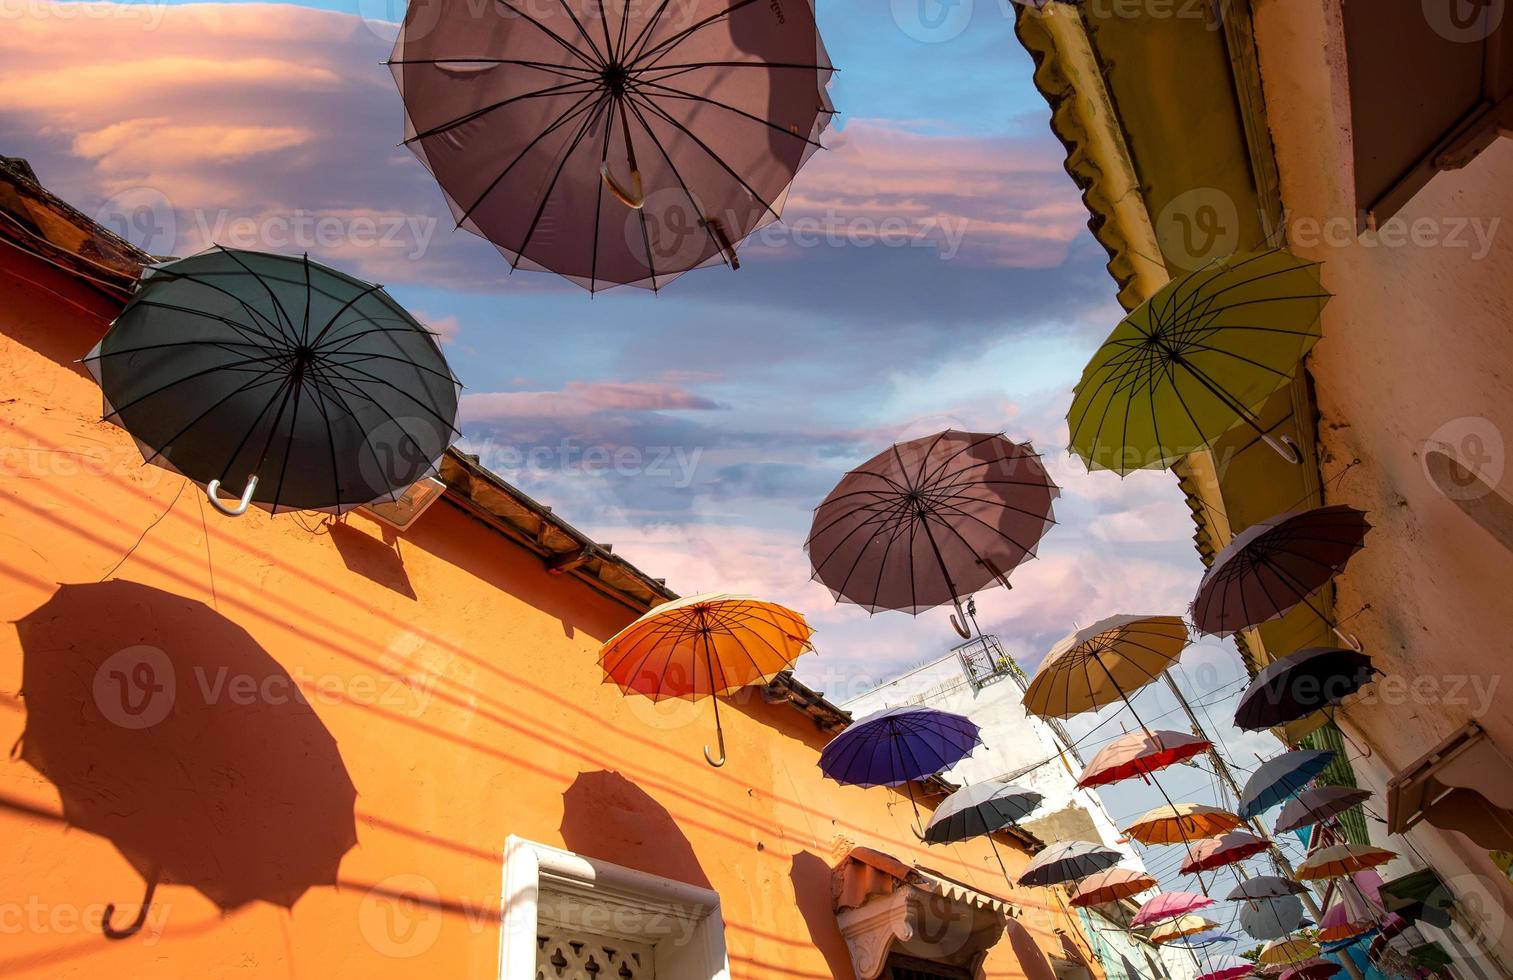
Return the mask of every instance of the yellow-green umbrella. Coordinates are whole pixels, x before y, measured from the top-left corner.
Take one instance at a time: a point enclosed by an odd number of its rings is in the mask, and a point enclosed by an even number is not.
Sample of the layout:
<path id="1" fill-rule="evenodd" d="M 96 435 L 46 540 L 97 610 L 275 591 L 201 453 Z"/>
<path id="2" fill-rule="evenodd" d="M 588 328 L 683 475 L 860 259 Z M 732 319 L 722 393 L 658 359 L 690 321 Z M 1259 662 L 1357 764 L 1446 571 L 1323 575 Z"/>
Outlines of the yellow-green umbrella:
<path id="1" fill-rule="evenodd" d="M 1068 417 L 1071 448 L 1093 469 L 1111 469 L 1123 475 L 1138 469 L 1167 468 L 1186 454 L 1207 447 L 1237 424 L 1248 423 L 1276 450 L 1296 463 L 1302 461 L 1295 444 L 1285 436 L 1279 440 L 1261 428 L 1255 414 L 1269 396 L 1293 378 L 1303 357 L 1320 337 L 1319 316 L 1330 295 L 1322 288 L 1317 264 L 1302 261 L 1282 250 L 1238 254 L 1167 284 L 1117 326 L 1082 373 Z"/>
<path id="2" fill-rule="evenodd" d="M 1320 951 L 1318 945 L 1304 938 L 1295 938 L 1273 940 L 1264 946 L 1258 957 L 1260 963 L 1267 965 L 1291 964 L 1303 961 L 1317 955 Z"/>

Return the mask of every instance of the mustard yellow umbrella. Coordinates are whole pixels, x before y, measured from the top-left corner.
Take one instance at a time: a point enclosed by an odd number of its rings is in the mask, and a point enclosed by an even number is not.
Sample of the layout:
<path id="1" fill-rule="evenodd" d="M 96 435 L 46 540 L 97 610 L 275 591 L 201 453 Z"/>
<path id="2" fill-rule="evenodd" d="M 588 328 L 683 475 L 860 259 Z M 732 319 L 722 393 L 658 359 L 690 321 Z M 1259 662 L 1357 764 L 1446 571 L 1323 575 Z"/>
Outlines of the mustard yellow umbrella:
<path id="1" fill-rule="evenodd" d="M 1150 941 L 1156 946 L 1218 928 L 1218 923 L 1199 915 L 1185 915 L 1180 918 L 1162 925 L 1151 932 Z"/>
<path id="2" fill-rule="evenodd" d="M 1390 861 L 1399 856 L 1394 852 L 1373 846 L 1344 843 L 1321 848 L 1308 856 L 1298 867 L 1296 877 L 1300 880 L 1320 880 L 1338 877 L 1377 867 Z"/>
<path id="3" fill-rule="evenodd" d="M 1071 449 L 1093 469 L 1110 469 L 1122 474 L 1145 468 L 1167 468 L 1186 454 L 1207 447 L 1235 426 L 1247 423 L 1272 447 L 1295 464 L 1302 460 L 1293 439 L 1274 436 L 1262 426 L 1255 415 L 1271 394 L 1292 380 L 1302 359 L 1320 337 L 1319 319 L 1329 295 L 1321 285 L 1318 266 L 1279 250 L 1239 254 L 1171 282 L 1119 323 L 1084 370 L 1068 414 Z"/>
<path id="4" fill-rule="evenodd" d="M 1259 962 L 1268 965 L 1280 965 L 1301 962 L 1318 955 L 1320 949 L 1318 945 L 1306 939 L 1294 937 L 1274 940 L 1264 946 L 1259 955 Z"/>
<path id="5" fill-rule="evenodd" d="M 693 701 L 713 697 L 720 754 L 717 761 L 705 747 L 705 757 L 714 767 L 725 764 L 725 752 L 716 696 L 727 695 L 749 685 L 769 682 L 811 648 L 812 631 L 802 615 L 783 606 L 743 595 L 708 593 L 675 600 L 654 608 L 611 638 L 601 649 L 600 660 L 607 681 L 616 683 L 624 693 L 648 697 L 655 701 L 674 697 Z"/>
<path id="6" fill-rule="evenodd" d="M 1176 660 L 1189 642 L 1187 628 L 1181 617 L 1117 615 L 1070 634 L 1054 647 L 1032 676 L 1024 701 L 1027 711 L 1045 718 L 1067 718 L 1120 701 L 1128 702 L 1128 696 L 1159 677 Z"/>
<path id="7" fill-rule="evenodd" d="M 1216 807 L 1193 803 L 1176 803 L 1151 810 L 1125 829 L 1125 833 L 1146 845 L 1195 842 L 1205 838 L 1216 837 L 1235 829 L 1241 822 L 1237 815 Z"/>

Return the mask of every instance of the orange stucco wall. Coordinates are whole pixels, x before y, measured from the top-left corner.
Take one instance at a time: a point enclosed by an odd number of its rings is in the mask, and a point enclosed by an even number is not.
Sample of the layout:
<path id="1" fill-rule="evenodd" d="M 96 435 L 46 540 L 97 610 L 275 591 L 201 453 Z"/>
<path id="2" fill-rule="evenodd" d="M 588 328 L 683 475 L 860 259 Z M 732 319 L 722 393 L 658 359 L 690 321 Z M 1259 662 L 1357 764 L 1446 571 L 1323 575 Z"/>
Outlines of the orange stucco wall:
<path id="1" fill-rule="evenodd" d="M 539 561 L 443 500 L 397 541 L 361 515 L 331 526 L 311 515 L 218 517 L 175 474 L 144 464 L 125 432 L 99 420 L 100 393 L 75 361 L 91 347 L 114 311 L 75 281 L 0 244 L 0 739 L 18 744 L 32 711 L 54 727 L 71 723 L 37 679 L 97 670 L 104 655 L 141 644 L 162 649 L 176 668 L 178 709 L 205 713 L 203 737 L 143 741 L 140 732 L 89 724 L 47 747 L 56 764 L 126 788 L 111 818 L 132 829 L 126 846 L 69 824 L 63 795 L 29 761 L 37 747 L 20 744 L 0 770 L 0 974 L 9 977 L 488 977 L 496 975 L 502 846 L 510 833 L 718 890 L 734 976 L 847 977 L 851 964 L 830 912 L 828 868 L 841 838 L 881 849 L 1012 899 L 1036 945 L 1060 953 L 1055 896 L 1044 890 L 1009 889 L 985 844 L 925 850 L 911 838 L 908 800 L 892 791 L 844 788 L 822 780 L 815 764 L 823 736 L 795 709 L 753 701 L 725 712 L 730 764 L 718 772 L 703 764 L 699 748 L 712 733 L 707 705 L 657 710 L 601 684 L 595 651 L 634 612 L 577 582 L 545 574 Z M 165 882 L 142 933 L 115 943 L 100 937 L 102 905 L 120 902 L 128 918 L 143 892 L 142 849 L 214 846 L 227 883 L 289 878 L 297 895 L 308 856 L 355 807 L 356 844 L 341 856 L 335 883 L 309 886 L 289 908 L 256 900 L 224 912 L 197 888 Z M 1004 940 L 985 965 L 990 977 L 1038 976 Z M 217 686 L 216 669 L 250 674 L 244 687 Z M 220 711 L 235 712 L 235 731 L 218 732 Z M 1028 857 L 1005 848 L 1011 872 Z M 278 790 L 248 793 L 264 779 Z"/>

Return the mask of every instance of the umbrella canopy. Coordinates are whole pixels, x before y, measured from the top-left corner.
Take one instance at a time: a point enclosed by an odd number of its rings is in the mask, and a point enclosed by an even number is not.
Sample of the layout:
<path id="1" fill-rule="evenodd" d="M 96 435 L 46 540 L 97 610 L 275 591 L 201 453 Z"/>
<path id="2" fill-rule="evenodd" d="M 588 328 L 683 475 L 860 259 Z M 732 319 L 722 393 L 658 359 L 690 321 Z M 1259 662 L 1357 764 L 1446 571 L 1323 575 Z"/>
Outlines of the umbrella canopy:
<path id="1" fill-rule="evenodd" d="M 1047 655 L 1030 680 L 1023 703 L 1029 712 L 1046 718 L 1066 718 L 1123 700 L 1161 675 L 1179 656 L 1188 643 L 1187 627 L 1180 617 L 1116 615 L 1068 635 Z"/>
<path id="2" fill-rule="evenodd" d="M 1157 946 L 1216 930 L 1218 924 L 1199 915 L 1187 915 L 1159 926 L 1150 933 L 1150 941 Z"/>
<path id="3" fill-rule="evenodd" d="M 1255 414 L 1270 395 L 1292 379 L 1302 358 L 1319 338 L 1318 319 L 1329 295 L 1320 284 L 1318 267 L 1279 250 L 1237 255 L 1187 276 L 1172 280 L 1117 326 L 1082 373 L 1068 415 L 1072 449 L 1092 469 L 1110 469 L 1122 474 L 1145 468 L 1167 468 L 1188 453 L 1208 446 L 1238 424 L 1247 423 L 1289 459 L 1302 461 L 1294 445 L 1283 447 L 1258 424 Z"/>
<path id="4" fill-rule="evenodd" d="M 1084 770 L 1078 781 L 1079 786 L 1089 788 L 1106 785 L 1137 776 L 1145 776 L 1171 765 L 1190 759 L 1211 749 L 1212 742 L 1189 733 L 1161 730 L 1147 732 L 1143 730 L 1126 734 L 1110 742 L 1102 748 Z"/>
<path id="5" fill-rule="evenodd" d="M 1215 904 L 1214 900 L 1202 894 L 1177 891 L 1179 892 L 1163 892 L 1144 902 L 1130 922 L 1130 928 L 1139 928 L 1179 918 Z"/>
<path id="6" fill-rule="evenodd" d="M 1307 961 L 1285 969 L 1280 976 L 1280 980 L 1324 980 L 1341 972 L 1342 968 L 1339 964 L 1328 960 L 1314 958 Z"/>
<path id="7" fill-rule="evenodd" d="M 567 0 L 542 8 L 517 0 L 478 5 L 465 0 L 417 0 L 409 5 L 390 62 L 405 108 L 405 142 L 440 184 L 457 223 L 490 241 L 517 267 L 555 272 L 591 290 L 623 283 L 658 289 L 689 269 L 722 262 L 737 266 L 736 244 L 779 216 L 796 173 L 816 150 L 833 111 L 826 89 L 832 70 L 816 28 L 812 2 L 781 5 L 715 0 L 607 5 L 591 0 Z"/>
<path id="8" fill-rule="evenodd" d="M 1122 852 L 1104 846 L 1084 841 L 1067 841 L 1051 845 L 1035 855 L 1016 882 L 1022 886 L 1048 886 L 1080 880 L 1111 868 L 1123 858 Z"/>
<path id="9" fill-rule="evenodd" d="M 1363 512 L 1342 504 L 1284 514 L 1256 523 L 1237 535 L 1216 557 L 1202 579 L 1191 609 L 1194 626 L 1202 633 L 1226 637 L 1280 617 L 1330 581 L 1362 546 L 1370 527 Z"/>
<path id="10" fill-rule="evenodd" d="M 1289 895 L 1300 895 L 1307 891 L 1306 886 L 1287 878 L 1269 875 L 1258 875 L 1243 881 L 1226 896 L 1227 900 L 1234 901 L 1271 898 Z"/>
<path id="11" fill-rule="evenodd" d="M 1268 942 L 1262 949 L 1259 955 L 1259 962 L 1267 965 L 1294 964 L 1303 962 L 1317 955 L 1319 950 L 1316 944 L 1304 938 L 1284 938 Z"/>
<path id="12" fill-rule="evenodd" d="M 1233 943 L 1237 941 L 1235 937 L 1218 929 L 1211 929 L 1189 935 L 1171 941 L 1171 944 L 1186 948 L 1196 949 L 1218 944 Z"/>
<path id="13" fill-rule="evenodd" d="M 122 425 L 136 440 L 146 460 L 170 468 L 205 486 L 211 502 L 225 514 L 237 516 L 254 503 L 275 513 L 291 510 L 343 511 L 378 501 L 391 501 L 437 469 L 440 457 L 455 437 L 459 388 L 434 337 L 380 288 L 300 257 L 218 248 L 146 269 L 132 298 L 85 362 L 105 394 L 106 419 Z M 227 506 L 216 494 L 221 485 L 242 497 L 238 506 Z"/>
<path id="14" fill-rule="evenodd" d="M 1363 935 L 1376 927 L 1375 917 L 1360 917 L 1357 911 L 1342 901 L 1325 912 L 1319 924 L 1318 939 L 1322 942 L 1334 942 L 1351 939 Z"/>
<path id="15" fill-rule="evenodd" d="M 1396 858 L 1395 852 L 1372 846 L 1346 843 L 1321 848 L 1308 856 L 1297 868 L 1298 880 L 1320 880 L 1344 876 L 1380 866 Z"/>
<path id="16" fill-rule="evenodd" d="M 1243 903 L 1239 909 L 1238 920 L 1241 929 L 1254 938 L 1261 941 L 1279 939 L 1302 927 L 1305 916 L 1303 904 L 1297 895 L 1287 895 L 1279 897 L 1257 899 Z"/>
<path id="17" fill-rule="evenodd" d="M 711 764 L 722 765 L 725 756 L 716 695 L 726 695 L 750 685 L 769 682 L 811 648 L 811 631 L 802 615 L 783 606 L 742 595 L 711 593 L 686 597 L 655 607 L 609 639 L 601 649 L 599 661 L 607 681 L 615 683 L 624 693 L 644 696 L 656 701 L 675 697 L 692 701 L 713 697 L 720 750 L 718 761 L 704 750 Z"/>
<path id="18" fill-rule="evenodd" d="M 869 787 L 903 785 L 932 776 L 957 764 L 982 743 L 977 725 L 963 716 L 921 706 L 899 706 L 879 711 L 854 722 L 826 745 L 818 762 L 825 775 L 842 784 Z"/>
<path id="19" fill-rule="evenodd" d="M 1315 786 L 1303 790 L 1293 799 L 1288 801 L 1280 812 L 1274 830 L 1275 834 L 1290 833 L 1348 811 L 1373 796 L 1370 791 L 1346 786 Z"/>
<path id="20" fill-rule="evenodd" d="M 1222 955 L 1213 958 L 1205 965 L 1197 980 L 1239 980 L 1252 974 L 1255 963 L 1233 955 Z"/>
<path id="21" fill-rule="evenodd" d="M 1263 762 L 1246 782 L 1240 801 L 1239 816 L 1248 820 L 1294 796 L 1325 769 L 1334 758 L 1334 752 L 1327 750 L 1292 750 Z"/>
<path id="22" fill-rule="evenodd" d="M 1244 831 L 1235 830 L 1218 837 L 1205 840 L 1192 844 L 1189 856 L 1179 870 L 1184 874 L 1195 874 L 1236 863 L 1264 852 L 1271 846 L 1267 841 Z"/>
<path id="23" fill-rule="evenodd" d="M 817 508 L 806 544 L 814 576 L 840 601 L 855 603 L 871 611 L 898 610 L 915 614 L 947 603 L 958 605 L 967 595 L 996 584 L 1007 585 L 1007 574 L 1033 555 L 1041 538 L 1054 523 L 1053 504 L 1059 493 L 1032 447 L 1012 442 L 1000 435 L 949 430 L 893 446 L 847 474 Z M 963 616 L 956 626 L 966 636 Z"/>
<path id="24" fill-rule="evenodd" d="M 1157 879 L 1143 872 L 1114 867 L 1090 876 L 1082 880 L 1073 894 L 1069 904 L 1079 908 L 1097 906 L 1130 898 L 1158 886 Z"/>
<path id="25" fill-rule="evenodd" d="M 1244 730 L 1257 731 L 1287 724 L 1339 703 L 1369 683 L 1377 672 L 1365 654 L 1350 648 L 1318 647 L 1305 649 L 1275 660 L 1259 672 L 1240 699 L 1235 716 L 1235 724 Z"/>
<path id="26" fill-rule="evenodd" d="M 1039 807 L 1043 799 L 1043 794 L 1008 783 L 990 782 L 962 787 L 951 794 L 937 807 L 925 830 L 925 839 L 931 843 L 948 843 L 966 840 L 995 832 L 1018 821 Z"/>
<path id="27" fill-rule="evenodd" d="M 1218 836 L 1234 829 L 1240 824 L 1240 819 L 1234 814 L 1217 807 L 1193 803 L 1179 803 L 1158 807 L 1149 811 L 1123 831 L 1145 845 L 1195 842 L 1203 838 Z"/>

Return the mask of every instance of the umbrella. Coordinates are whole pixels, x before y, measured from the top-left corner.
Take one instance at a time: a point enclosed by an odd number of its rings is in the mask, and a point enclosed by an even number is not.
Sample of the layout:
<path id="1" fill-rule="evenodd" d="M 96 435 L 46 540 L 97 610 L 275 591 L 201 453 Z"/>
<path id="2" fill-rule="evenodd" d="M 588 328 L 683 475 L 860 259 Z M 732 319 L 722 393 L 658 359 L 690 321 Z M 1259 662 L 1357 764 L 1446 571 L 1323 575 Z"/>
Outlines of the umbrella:
<path id="1" fill-rule="evenodd" d="M 780 215 L 797 170 L 813 155 L 833 111 L 826 89 L 832 69 L 817 32 L 812 2 L 772 5 L 744 0 L 624 3 L 617 14 L 596 0 L 562 0 L 547 7 L 511 0 L 480 5 L 464 0 L 417 0 L 409 5 L 390 62 L 405 107 L 405 142 L 437 179 L 458 224 L 490 241 L 517 267 L 555 272 L 591 290 L 622 283 L 659 288 L 687 270 L 724 261 L 736 268 L 736 244 Z"/>
<path id="2" fill-rule="evenodd" d="M 1179 617 L 1119 615 L 1101 621 L 1065 637 L 1045 658 L 1030 680 L 1023 703 L 1028 712 L 1047 718 L 1066 718 L 1120 701 L 1128 702 L 1128 696 L 1160 676 L 1179 656 L 1188 643 L 1187 627 Z"/>
<path id="3" fill-rule="evenodd" d="M 1090 876 L 1082 880 L 1073 894 L 1069 904 L 1074 907 L 1090 907 L 1120 901 L 1157 887 L 1157 879 L 1143 872 L 1114 867 Z"/>
<path id="4" fill-rule="evenodd" d="M 1125 856 L 1121 852 L 1105 846 L 1084 841 L 1067 841 L 1051 845 L 1035 855 L 1017 880 L 1020 886 L 1048 886 L 1080 880 L 1111 868 Z"/>
<path id="5" fill-rule="evenodd" d="M 1248 960 L 1232 955 L 1223 955 L 1211 959 L 1196 980 L 1239 980 L 1252 974 L 1255 964 Z"/>
<path id="6" fill-rule="evenodd" d="M 1339 964 L 1324 959 L 1314 958 L 1286 969 L 1282 972 L 1280 980 L 1324 980 L 1341 972 L 1342 968 Z"/>
<path id="7" fill-rule="evenodd" d="M 1130 922 L 1130 928 L 1139 928 L 1179 918 L 1215 904 L 1214 900 L 1202 894 L 1177 891 L 1160 893 L 1143 903 Z"/>
<path id="8" fill-rule="evenodd" d="M 1213 743 L 1192 734 L 1162 730 L 1147 732 L 1142 730 L 1130 733 L 1113 740 L 1103 747 L 1084 770 L 1078 781 L 1078 786 L 1088 788 L 1106 785 L 1137 776 L 1143 777 L 1171 765 L 1190 759 L 1211 749 Z"/>
<path id="9" fill-rule="evenodd" d="M 1304 938 L 1282 938 L 1267 943 L 1262 949 L 1258 958 L 1260 963 L 1267 965 L 1291 964 L 1303 962 L 1317 955 L 1319 950 L 1316 944 Z"/>
<path id="10" fill-rule="evenodd" d="M 1244 831 L 1237 830 L 1192 844 L 1190 856 L 1179 869 L 1184 874 L 1196 874 L 1239 862 L 1268 850 L 1270 846 L 1269 842 Z"/>
<path id="11" fill-rule="evenodd" d="M 1304 355 L 1320 337 L 1318 320 L 1328 296 L 1319 283 L 1318 267 L 1278 250 L 1236 255 L 1167 284 L 1115 328 L 1082 373 L 1068 415 L 1072 449 L 1092 469 L 1111 469 L 1122 475 L 1143 468 L 1167 468 L 1187 454 L 1209 446 L 1237 424 L 1250 424 L 1268 444 L 1296 464 L 1303 458 L 1290 438 L 1277 439 L 1260 426 L 1255 414 L 1272 393 L 1292 380 Z"/>
<path id="12" fill-rule="evenodd" d="M 1288 895 L 1300 895 L 1307 891 L 1307 887 L 1287 878 L 1269 875 L 1258 875 L 1242 882 L 1226 896 L 1227 900 L 1234 901 L 1280 897 Z"/>
<path id="13" fill-rule="evenodd" d="M 720 758 L 716 760 L 705 747 L 706 761 L 717 767 L 725 763 L 725 751 L 717 698 L 757 683 L 768 683 L 812 647 L 809 641 L 812 633 L 802 615 L 777 604 L 742 595 L 710 593 L 686 597 L 657 606 L 610 638 L 601 648 L 600 661 L 606 680 L 614 682 L 625 693 L 649 697 L 654 701 L 675 698 L 697 701 L 709 696 L 713 702 Z"/>
<path id="14" fill-rule="evenodd" d="M 1238 812 L 1241 818 L 1248 820 L 1294 796 L 1331 763 L 1336 753 L 1329 750 L 1292 750 L 1270 759 L 1261 764 L 1245 783 Z"/>
<path id="15" fill-rule="evenodd" d="M 994 584 L 1008 585 L 1007 574 L 1034 555 L 1039 540 L 1054 523 L 1053 502 L 1059 494 L 1034 450 L 998 435 L 949 430 L 893 446 L 847 474 L 817 508 L 806 544 L 813 572 L 838 601 L 852 602 L 871 611 L 900 610 L 915 614 L 951 602 L 961 614 L 961 599 Z M 952 622 L 963 636 L 970 638 L 964 613 Z"/>
<path id="16" fill-rule="evenodd" d="M 1228 636 L 1280 617 L 1298 604 L 1305 603 L 1354 649 L 1358 644 L 1340 632 L 1308 596 L 1328 583 L 1363 546 L 1365 535 L 1370 529 L 1363 512 L 1342 504 L 1283 514 L 1252 525 L 1236 536 L 1216 557 L 1202 579 L 1190 611 L 1197 630 L 1208 635 Z"/>
<path id="17" fill-rule="evenodd" d="M 222 512 L 236 517 L 254 503 L 273 512 L 304 509 L 339 512 L 381 500 L 390 501 L 431 473 L 455 435 L 459 388 L 434 337 L 379 287 L 300 258 L 216 247 L 190 257 L 147 268 L 132 298 L 85 361 L 104 393 L 107 418 L 127 428 L 146 458 L 206 485 L 209 500 Z M 216 494 L 222 484 L 240 494 L 240 503 L 228 507 Z"/>
<path id="18" fill-rule="evenodd" d="M 924 779 L 956 765 L 982 743 L 979 726 L 963 716 L 921 706 L 898 706 L 879 711 L 854 722 L 828 743 L 821 752 L 819 764 L 824 775 L 842 784 L 868 787 L 905 785 L 913 804 L 911 782 Z"/>
<path id="19" fill-rule="evenodd" d="M 1156 945 L 1162 945 L 1188 937 L 1200 935 L 1217 929 L 1217 923 L 1198 915 L 1187 915 L 1159 926 L 1150 934 L 1150 942 Z"/>
<path id="20" fill-rule="evenodd" d="M 1039 807 L 1044 797 L 1040 793 L 1007 783 L 990 782 L 964 786 L 950 794 L 936 809 L 925 829 L 924 838 L 929 843 L 953 843 L 991 834 L 1018 821 Z M 997 853 L 996 844 L 988 837 L 1006 877 L 1008 873 Z"/>
<path id="21" fill-rule="evenodd" d="M 1255 939 L 1264 941 L 1282 938 L 1300 928 L 1305 919 L 1303 903 L 1297 895 L 1287 895 L 1279 897 L 1258 899 L 1243 903 L 1237 916 L 1240 928 Z"/>
<path id="22" fill-rule="evenodd" d="M 1373 795 L 1370 791 L 1347 786 L 1318 786 L 1304 789 L 1293 799 L 1287 802 L 1279 813 L 1274 830 L 1278 834 L 1293 832 L 1343 813 L 1362 803 Z"/>
<path id="23" fill-rule="evenodd" d="M 1394 859 L 1398 856 L 1395 852 L 1372 846 L 1346 843 L 1321 848 L 1308 856 L 1297 868 L 1298 880 L 1320 880 L 1347 875 L 1377 867 Z"/>
<path id="24" fill-rule="evenodd" d="M 1202 838 L 1224 834 L 1239 826 L 1241 820 L 1236 815 L 1217 807 L 1192 803 L 1180 803 L 1155 808 L 1141 817 L 1123 831 L 1146 845 L 1195 842 Z"/>
<path id="25" fill-rule="evenodd" d="M 1370 682 L 1377 672 L 1365 654 L 1350 648 L 1305 648 L 1275 660 L 1258 673 L 1238 702 L 1234 724 L 1247 731 L 1258 731 L 1299 720 L 1315 712 L 1338 704 Z"/>
<path id="26" fill-rule="evenodd" d="M 335 740 L 302 694 L 299 683 L 241 627 L 201 602 L 130 581 L 61 586 L 46 603 L 17 622 L 26 721 L 20 740 L 20 758 L 55 786 L 67 826 L 107 839 L 145 880 L 147 893 L 133 922 L 115 923 L 113 904 L 105 908 L 103 926 L 108 938 L 123 939 L 143 927 L 158 883 L 191 886 L 224 911 L 260 901 L 290 909 L 311 887 L 336 884 L 341 859 L 357 842 L 354 808 L 356 792 Z M 264 695 L 250 698 L 217 696 L 205 679 L 228 677 Z"/>
<path id="27" fill-rule="evenodd" d="M 1223 943 L 1233 943 L 1237 941 L 1235 937 L 1218 929 L 1212 929 L 1176 939 L 1171 941 L 1171 944 L 1191 949 L 1203 948 L 1207 946 Z"/>
<path id="28" fill-rule="evenodd" d="M 1374 916 L 1356 917 L 1360 914 L 1346 902 L 1342 901 L 1326 911 L 1319 924 L 1318 939 L 1322 942 L 1334 942 L 1356 938 L 1377 927 Z"/>

